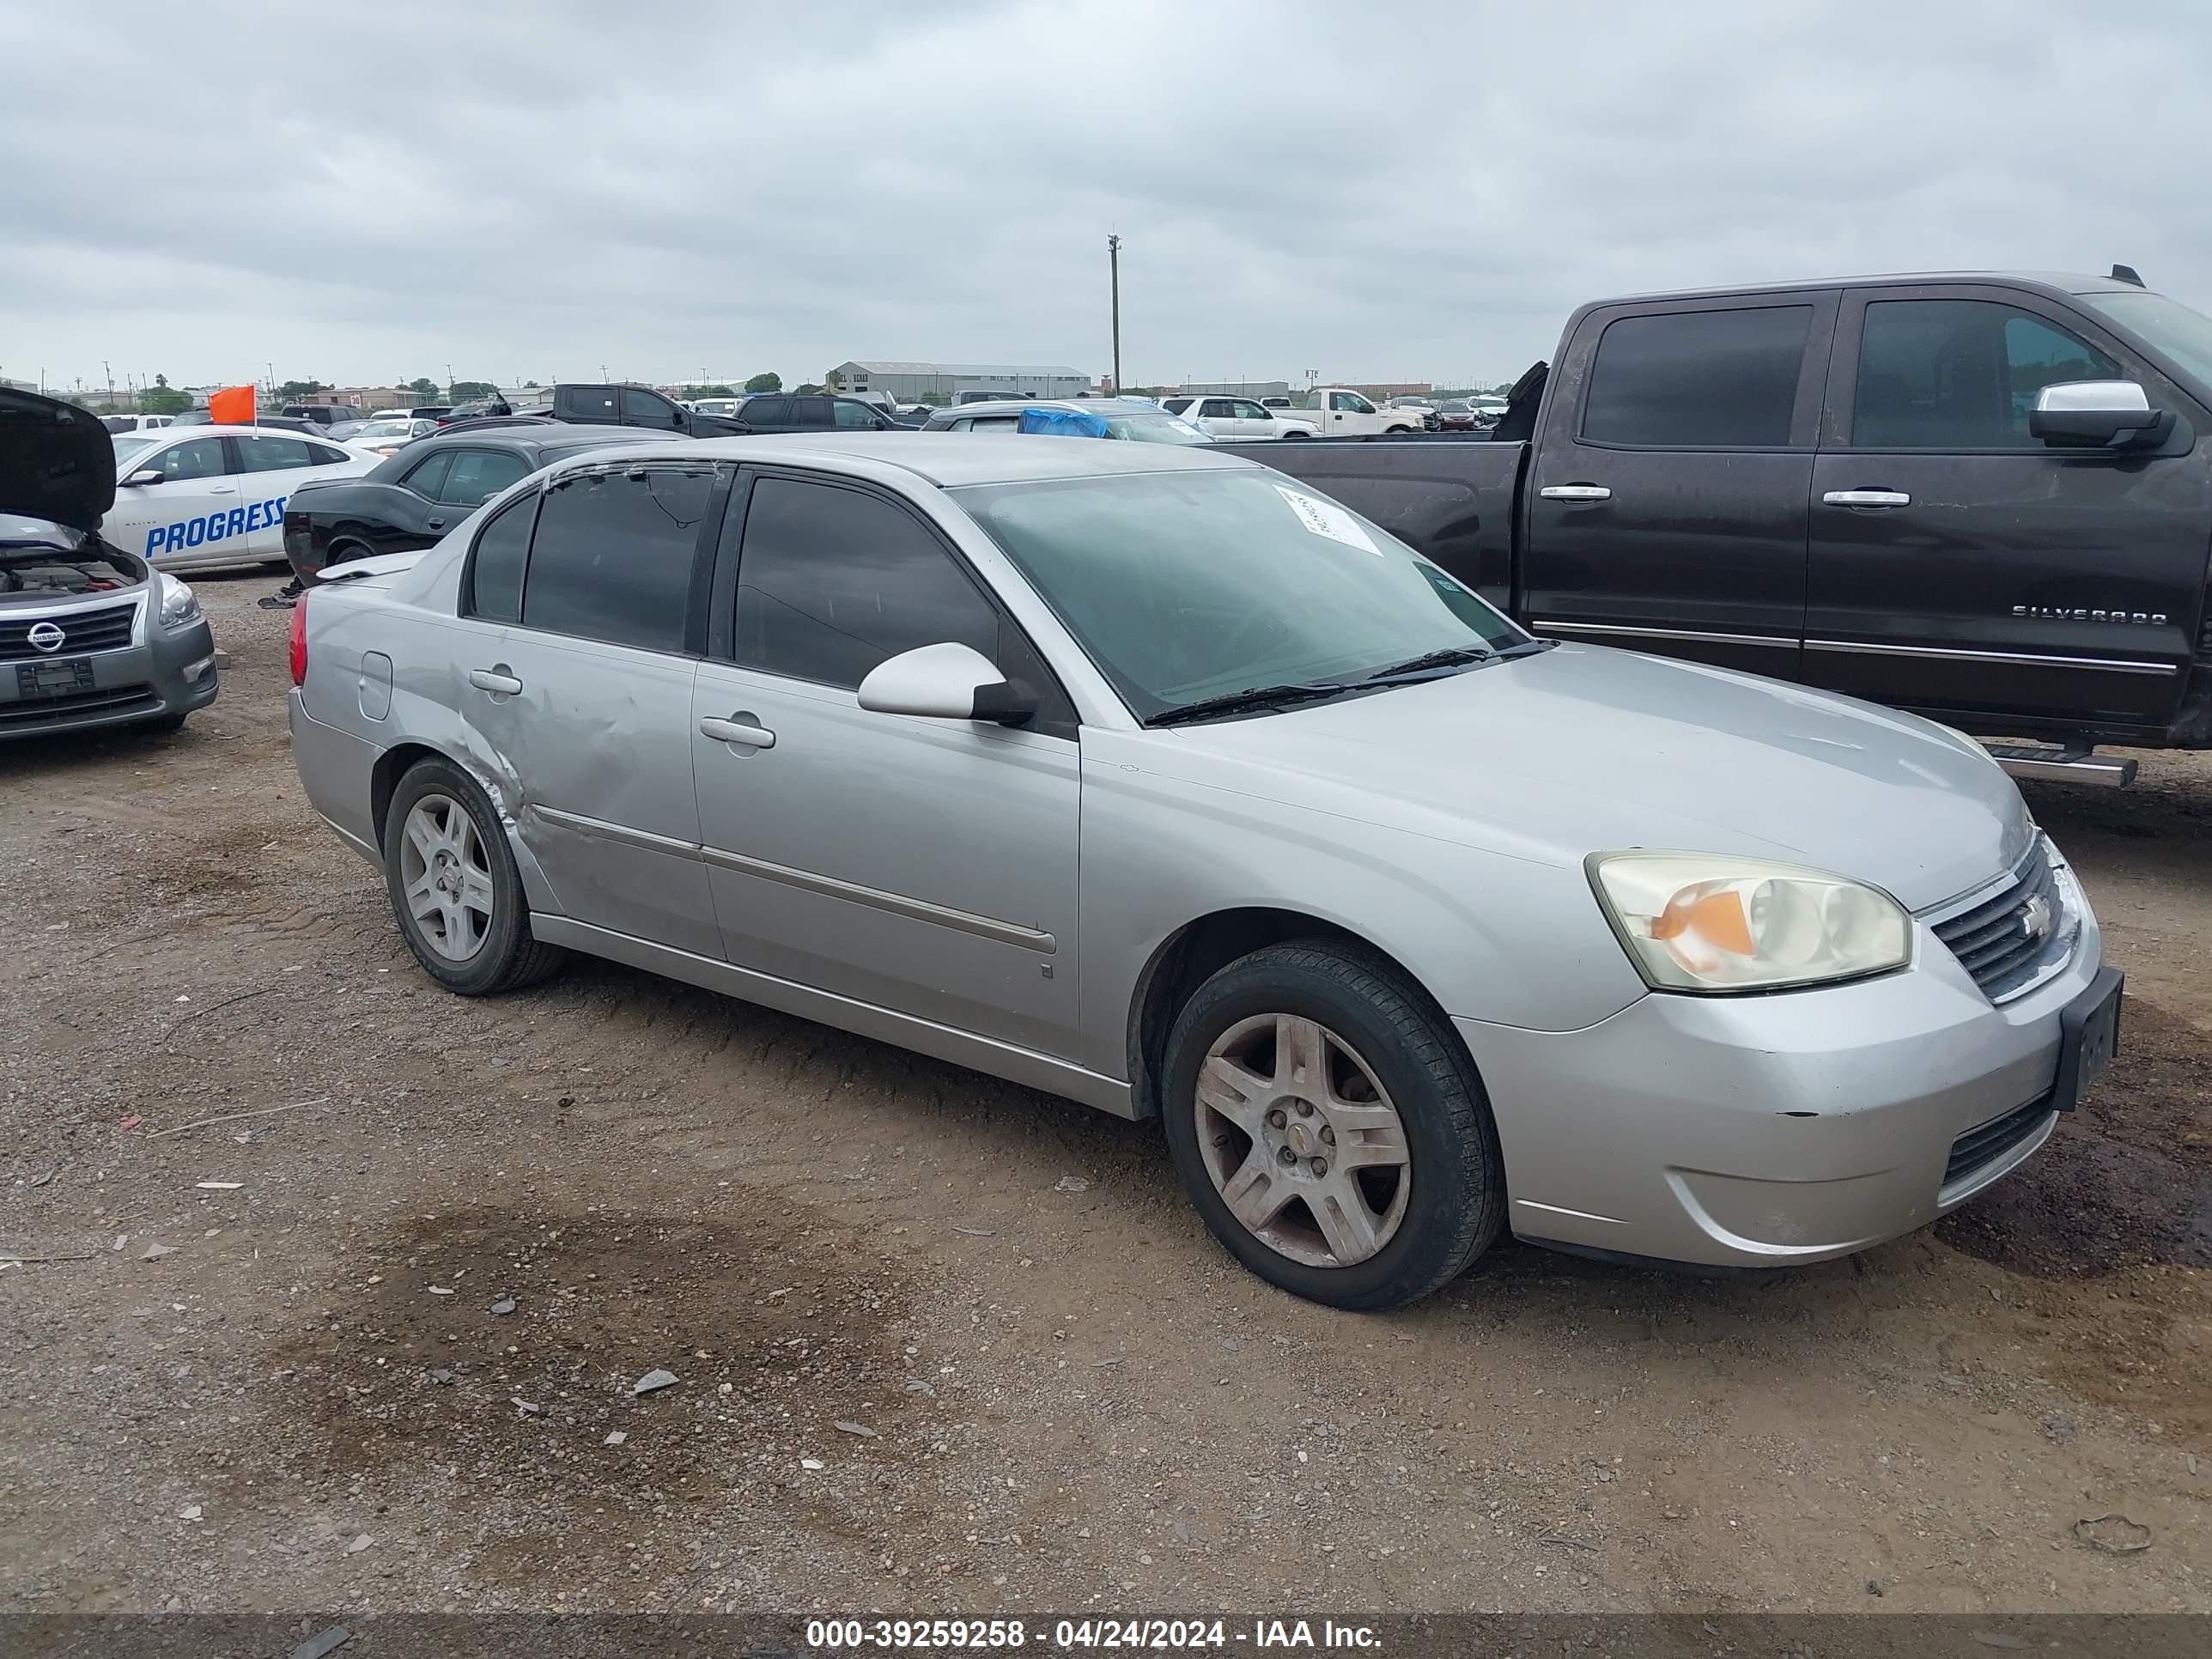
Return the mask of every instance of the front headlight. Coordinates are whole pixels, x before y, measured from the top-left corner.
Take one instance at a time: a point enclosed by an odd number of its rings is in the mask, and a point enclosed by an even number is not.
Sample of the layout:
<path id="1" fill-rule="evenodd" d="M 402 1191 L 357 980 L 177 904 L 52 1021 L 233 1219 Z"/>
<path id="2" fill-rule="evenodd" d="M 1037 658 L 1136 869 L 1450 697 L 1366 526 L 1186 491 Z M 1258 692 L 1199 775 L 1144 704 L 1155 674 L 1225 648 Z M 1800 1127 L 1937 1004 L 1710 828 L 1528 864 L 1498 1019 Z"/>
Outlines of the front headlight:
<path id="1" fill-rule="evenodd" d="M 1753 860 L 1694 854 L 1626 852 L 1595 854 L 1587 861 L 1593 887 L 1644 979 L 1656 989 L 1716 993 L 1766 990 L 1862 976 L 1903 966 L 1911 959 L 1911 927 L 1906 911 L 1878 889 L 1823 872 Z"/>
<path id="2" fill-rule="evenodd" d="M 192 588 L 187 584 L 164 573 L 156 573 L 160 588 L 159 618 L 161 627 L 177 629 L 201 618 L 202 611 Z"/>

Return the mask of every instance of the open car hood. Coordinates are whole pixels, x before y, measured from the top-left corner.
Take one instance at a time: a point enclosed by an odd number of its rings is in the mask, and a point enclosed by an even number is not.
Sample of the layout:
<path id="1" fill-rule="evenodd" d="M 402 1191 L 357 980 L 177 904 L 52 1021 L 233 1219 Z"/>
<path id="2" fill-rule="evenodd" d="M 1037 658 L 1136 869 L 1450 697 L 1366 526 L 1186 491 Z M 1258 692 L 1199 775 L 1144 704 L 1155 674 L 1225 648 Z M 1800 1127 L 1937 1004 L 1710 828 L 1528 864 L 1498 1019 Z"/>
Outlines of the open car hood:
<path id="1" fill-rule="evenodd" d="M 94 531 L 114 502 L 117 484 L 114 451 L 109 433 L 100 418 L 76 406 L 25 391 L 0 387 L 0 513 L 46 520 L 88 533 Z"/>

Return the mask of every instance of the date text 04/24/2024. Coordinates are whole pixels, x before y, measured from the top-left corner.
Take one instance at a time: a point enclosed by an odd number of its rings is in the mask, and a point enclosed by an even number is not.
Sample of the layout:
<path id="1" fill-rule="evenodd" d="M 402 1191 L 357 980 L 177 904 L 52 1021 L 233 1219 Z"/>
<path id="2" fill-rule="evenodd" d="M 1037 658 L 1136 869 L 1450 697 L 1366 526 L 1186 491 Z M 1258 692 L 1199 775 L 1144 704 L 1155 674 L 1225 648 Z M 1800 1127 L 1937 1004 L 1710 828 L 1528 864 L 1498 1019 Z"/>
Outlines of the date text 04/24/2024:
<path id="1" fill-rule="evenodd" d="M 1370 1626 L 1299 1619 L 1255 1619 L 1247 1628 L 1221 1619 L 1091 1618 L 1039 1622 L 1035 1632 L 1021 1619 L 961 1620 L 810 1619 L 805 1632 L 807 1646 L 818 1650 L 904 1650 L 1002 1651 L 1036 1645 L 1060 1650 L 1169 1650 L 1241 1647 L 1285 1653 L 1381 1650 L 1381 1636 Z"/>

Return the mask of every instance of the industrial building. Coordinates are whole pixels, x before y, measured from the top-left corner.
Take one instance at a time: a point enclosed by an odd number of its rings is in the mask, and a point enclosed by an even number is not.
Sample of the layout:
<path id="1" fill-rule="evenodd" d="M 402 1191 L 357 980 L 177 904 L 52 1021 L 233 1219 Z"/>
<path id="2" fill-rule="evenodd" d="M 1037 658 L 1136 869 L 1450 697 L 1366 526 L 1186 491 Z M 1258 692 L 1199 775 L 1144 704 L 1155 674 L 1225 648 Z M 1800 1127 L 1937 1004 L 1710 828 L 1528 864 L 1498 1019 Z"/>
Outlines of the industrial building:
<path id="1" fill-rule="evenodd" d="M 827 372 L 824 382 L 854 396 L 882 393 L 900 403 L 951 404 L 963 392 L 978 392 L 1008 397 L 1024 394 L 1042 398 L 1070 398 L 1092 391 L 1091 377 L 1082 371 L 1064 366 L 1028 366 L 994 364 L 959 364 L 905 361 L 852 361 L 842 363 Z"/>

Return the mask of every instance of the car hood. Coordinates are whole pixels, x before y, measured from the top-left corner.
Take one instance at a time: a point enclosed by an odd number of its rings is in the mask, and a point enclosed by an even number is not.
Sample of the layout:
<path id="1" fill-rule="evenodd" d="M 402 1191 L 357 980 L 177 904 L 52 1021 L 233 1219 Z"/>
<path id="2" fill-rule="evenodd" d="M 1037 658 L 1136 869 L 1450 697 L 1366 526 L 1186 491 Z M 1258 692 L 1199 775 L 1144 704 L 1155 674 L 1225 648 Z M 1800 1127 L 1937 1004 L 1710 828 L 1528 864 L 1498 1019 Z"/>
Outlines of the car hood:
<path id="1" fill-rule="evenodd" d="M 100 418 L 76 406 L 25 391 L 0 387 L 0 513 L 39 519 L 88 532 L 94 531 L 114 501 L 116 482 L 114 450 L 111 437 Z"/>
<path id="2" fill-rule="evenodd" d="M 2003 872 L 2024 851 L 2033 828 L 2014 782 L 1993 763 L 1930 721 L 1849 699 L 1713 667 L 1565 643 L 1540 653 L 1366 696 L 1160 732 L 1158 770 L 1206 785 L 1555 864 L 1628 848 L 1733 854 L 1810 866 L 1879 885 L 1915 911 L 1954 897 Z"/>

